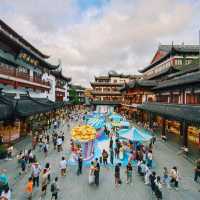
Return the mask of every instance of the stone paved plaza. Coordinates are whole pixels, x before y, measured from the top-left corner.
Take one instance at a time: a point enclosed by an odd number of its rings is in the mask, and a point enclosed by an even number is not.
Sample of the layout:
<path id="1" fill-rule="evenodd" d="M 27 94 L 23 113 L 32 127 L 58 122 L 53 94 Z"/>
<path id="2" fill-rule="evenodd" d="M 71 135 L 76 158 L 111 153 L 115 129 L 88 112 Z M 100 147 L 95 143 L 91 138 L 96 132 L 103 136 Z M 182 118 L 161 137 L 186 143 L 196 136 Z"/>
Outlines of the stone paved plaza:
<path id="1" fill-rule="evenodd" d="M 66 138 L 64 147 L 64 151 L 60 153 L 56 152 L 52 149 L 52 143 L 50 146 L 49 155 L 46 159 L 43 154 L 43 153 L 36 151 L 37 156 L 42 165 L 47 162 L 50 162 L 52 170 L 52 178 L 59 175 L 59 184 L 60 190 L 58 199 L 61 200 L 67 199 L 72 200 L 112 200 L 116 199 L 121 200 L 151 200 L 156 198 L 152 194 L 149 186 L 144 185 L 142 178 L 140 177 L 134 172 L 133 185 L 127 185 L 125 177 L 125 169 L 121 168 L 122 179 L 123 183 L 119 188 L 115 188 L 114 181 L 114 169 L 112 168 L 106 169 L 101 166 L 100 179 L 100 184 L 98 188 L 88 185 L 88 168 L 83 168 L 83 174 L 79 176 L 76 175 L 76 170 L 77 166 L 71 166 L 66 177 L 60 177 L 59 172 L 59 162 L 62 155 L 69 156 L 69 145 L 70 131 L 65 124 L 62 129 L 65 133 Z M 180 186 L 178 191 L 168 189 L 163 186 L 163 199 L 170 200 L 198 200 L 200 196 L 199 189 L 200 189 L 200 185 L 193 182 L 193 164 L 181 156 L 177 156 L 177 149 L 169 144 L 165 144 L 159 141 L 158 141 L 154 149 L 154 157 L 156 164 L 155 171 L 162 175 L 162 168 L 166 165 L 169 169 L 174 165 L 178 166 L 181 177 Z M 12 200 L 21 200 L 25 199 L 24 194 L 24 188 L 27 180 L 30 175 L 30 171 L 24 176 L 20 177 L 16 174 L 18 172 L 16 159 L 9 161 L 0 161 L 0 169 L 6 169 L 12 186 L 12 193 L 13 197 Z M 27 148 L 31 145 L 29 137 L 15 146 L 19 149 Z M 36 188 L 34 192 L 33 199 L 37 200 L 40 199 L 40 188 Z M 47 196 L 43 199 L 50 200 L 50 186 L 49 184 Z M 71 127 L 76 124 L 71 123 Z"/>

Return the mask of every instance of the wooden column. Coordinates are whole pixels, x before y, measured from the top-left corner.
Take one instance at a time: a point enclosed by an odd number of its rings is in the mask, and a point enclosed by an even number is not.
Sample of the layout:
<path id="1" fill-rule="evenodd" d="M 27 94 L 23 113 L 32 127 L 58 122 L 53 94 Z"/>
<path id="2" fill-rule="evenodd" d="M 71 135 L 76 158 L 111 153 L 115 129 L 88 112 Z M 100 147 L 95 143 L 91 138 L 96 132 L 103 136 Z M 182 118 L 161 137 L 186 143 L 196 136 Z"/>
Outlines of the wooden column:
<path id="1" fill-rule="evenodd" d="M 183 146 L 188 147 L 188 125 L 185 120 L 184 122 L 183 120 L 181 127 L 181 131 L 180 129 L 181 133 L 179 134 L 181 134 L 183 138 L 182 141 Z"/>
<path id="2" fill-rule="evenodd" d="M 153 115 L 150 111 L 149 113 L 149 127 L 152 128 L 153 126 Z"/>
<path id="3" fill-rule="evenodd" d="M 166 136 L 166 121 L 164 117 L 162 120 L 162 130 L 161 134 L 162 136 Z"/>
<path id="4" fill-rule="evenodd" d="M 141 121 L 143 124 L 144 118 L 143 117 L 143 113 L 144 113 L 142 109 L 141 111 Z"/>

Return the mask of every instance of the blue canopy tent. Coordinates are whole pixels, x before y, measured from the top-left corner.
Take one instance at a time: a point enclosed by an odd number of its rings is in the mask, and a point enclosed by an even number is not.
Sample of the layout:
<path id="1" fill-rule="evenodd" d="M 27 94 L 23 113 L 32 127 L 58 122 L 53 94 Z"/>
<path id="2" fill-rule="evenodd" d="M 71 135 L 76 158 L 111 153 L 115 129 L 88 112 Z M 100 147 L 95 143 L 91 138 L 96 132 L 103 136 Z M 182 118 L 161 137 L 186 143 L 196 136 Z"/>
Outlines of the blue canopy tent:
<path id="1" fill-rule="evenodd" d="M 127 121 L 121 121 L 120 123 L 120 127 L 128 127 L 126 128 L 130 127 L 130 123 Z"/>
<path id="2" fill-rule="evenodd" d="M 122 129 L 118 132 L 120 136 L 121 137 L 132 141 L 145 142 L 150 141 L 152 138 L 152 136 L 146 133 L 144 133 L 136 128 L 132 128 L 130 129 L 125 129 L 128 131 L 126 131 L 123 129 Z"/>
<path id="3" fill-rule="evenodd" d="M 123 117 L 121 115 L 117 114 L 113 114 L 109 117 L 112 121 L 119 122 L 123 120 Z"/>
<path id="4" fill-rule="evenodd" d="M 95 111 L 95 112 L 90 113 L 85 115 L 84 116 L 85 123 L 87 123 L 90 119 L 95 118 L 103 119 L 105 122 L 105 116 L 101 113 Z"/>
<path id="5" fill-rule="evenodd" d="M 95 128 L 96 129 L 100 129 L 104 127 L 105 125 L 105 120 L 102 118 L 90 118 L 87 122 L 87 124 Z"/>

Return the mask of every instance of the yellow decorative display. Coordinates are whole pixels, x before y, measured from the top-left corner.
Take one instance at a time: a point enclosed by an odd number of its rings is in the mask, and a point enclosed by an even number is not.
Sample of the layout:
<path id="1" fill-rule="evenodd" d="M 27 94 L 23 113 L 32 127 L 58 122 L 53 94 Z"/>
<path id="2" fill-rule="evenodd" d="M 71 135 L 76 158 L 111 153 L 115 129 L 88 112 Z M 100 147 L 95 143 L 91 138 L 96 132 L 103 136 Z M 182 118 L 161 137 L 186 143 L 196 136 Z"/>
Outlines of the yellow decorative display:
<path id="1" fill-rule="evenodd" d="M 91 126 L 87 125 L 83 125 L 83 126 L 76 127 L 72 129 L 72 139 L 75 140 L 83 141 L 85 142 L 90 141 L 96 139 L 96 130 Z"/>

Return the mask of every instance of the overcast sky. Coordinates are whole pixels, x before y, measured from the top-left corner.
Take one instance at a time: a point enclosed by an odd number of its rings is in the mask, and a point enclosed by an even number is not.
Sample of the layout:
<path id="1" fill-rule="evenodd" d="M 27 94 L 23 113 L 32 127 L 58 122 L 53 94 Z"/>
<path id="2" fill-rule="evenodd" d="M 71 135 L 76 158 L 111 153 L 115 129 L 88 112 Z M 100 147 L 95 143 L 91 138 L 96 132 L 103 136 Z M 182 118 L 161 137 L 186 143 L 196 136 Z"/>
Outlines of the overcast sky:
<path id="1" fill-rule="evenodd" d="M 4 21 L 35 46 L 45 53 L 51 56 L 50 62 L 55 63 L 60 59 L 62 60 L 63 71 L 66 76 L 72 77 L 73 82 L 89 86 L 89 82 L 93 80 L 94 75 L 106 74 L 109 70 L 114 70 L 121 73 L 130 74 L 137 73 L 137 70 L 146 66 L 151 60 L 160 43 L 165 44 L 177 43 L 194 44 L 198 44 L 198 31 L 200 28 L 200 0 L 0 0 L 0 16 Z"/>

